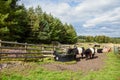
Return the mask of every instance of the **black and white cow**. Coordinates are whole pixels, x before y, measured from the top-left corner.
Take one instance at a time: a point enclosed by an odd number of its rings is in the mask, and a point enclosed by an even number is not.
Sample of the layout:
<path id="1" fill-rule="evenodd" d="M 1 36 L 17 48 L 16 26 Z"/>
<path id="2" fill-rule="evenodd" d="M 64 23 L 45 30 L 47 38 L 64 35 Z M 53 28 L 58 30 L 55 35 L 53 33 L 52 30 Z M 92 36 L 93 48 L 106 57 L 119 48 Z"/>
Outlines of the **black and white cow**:
<path id="1" fill-rule="evenodd" d="M 81 55 L 82 59 L 85 54 L 86 59 L 90 58 L 90 59 L 94 58 L 95 53 L 106 53 L 111 51 L 111 48 L 106 48 L 98 49 L 94 48 L 96 47 L 90 48 L 85 49 L 84 47 L 75 47 L 73 48 L 69 48 L 67 52 L 65 53 L 67 54 L 60 54 L 59 52 L 55 51 L 54 51 L 53 55 L 55 55 L 55 60 L 59 61 L 63 61 L 68 60 L 68 61 L 72 60 L 76 60 L 79 59 L 75 56 L 80 55 Z"/>
<path id="2" fill-rule="evenodd" d="M 89 59 L 94 58 L 95 53 L 97 53 L 97 49 L 93 48 L 89 48 L 84 51 L 84 56 L 85 54 L 86 59 L 91 58 Z"/>
<path id="3" fill-rule="evenodd" d="M 78 51 L 78 54 L 82 56 L 82 59 L 84 54 L 85 48 L 84 47 L 77 47 Z"/>
<path id="4" fill-rule="evenodd" d="M 86 59 L 91 58 L 89 59 L 94 58 L 95 53 L 107 53 L 111 51 L 111 48 L 105 47 L 100 49 L 96 49 L 95 47 L 91 48 L 86 49 L 82 55 L 82 58 L 84 54 L 85 55 Z"/>
<path id="5" fill-rule="evenodd" d="M 67 54 L 60 53 L 56 51 L 55 50 L 53 54 L 55 57 L 53 58 L 57 61 L 67 61 L 76 60 L 76 56 L 78 53 L 78 49 L 76 48 L 69 48 L 67 52 L 65 53 Z"/>

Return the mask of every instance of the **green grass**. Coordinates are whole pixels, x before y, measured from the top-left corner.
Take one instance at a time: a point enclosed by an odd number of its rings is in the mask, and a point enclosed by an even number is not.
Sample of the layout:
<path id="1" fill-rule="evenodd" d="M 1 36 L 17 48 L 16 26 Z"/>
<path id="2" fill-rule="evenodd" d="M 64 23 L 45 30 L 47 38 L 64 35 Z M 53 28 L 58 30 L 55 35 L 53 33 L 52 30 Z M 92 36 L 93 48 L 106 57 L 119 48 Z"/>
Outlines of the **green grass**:
<path id="1" fill-rule="evenodd" d="M 106 64 L 105 68 L 99 71 L 94 72 L 96 71 L 94 71 L 89 73 L 88 75 L 81 79 L 82 80 L 120 80 L 120 58 L 119 58 L 115 55 L 111 53 L 111 54 L 108 55 L 108 59 L 106 60 Z"/>
<path id="2" fill-rule="evenodd" d="M 42 68 L 39 69 L 35 69 L 34 71 L 30 71 L 26 74 L 25 75 L 21 75 L 21 71 L 20 73 L 13 73 L 15 72 L 11 73 L 6 73 L 2 75 L 2 80 L 69 80 L 73 78 L 78 80 L 79 76 L 77 76 L 78 74 L 81 75 L 80 71 L 77 75 L 77 73 L 74 73 L 70 71 L 49 71 L 45 70 Z"/>
<path id="3" fill-rule="evenodd" d="M 41 64 L 39 63 L 29 63 L 29 68 L 27 64 L 26 67 L 22 68 L 16 68 L 16 67 L 12 69 L 4 69 L 0 75 L 2 75 L 0 79 L 3 80 L 120 80 L 120 57 L 118 57 L 115 55 L 111 53 L 107 55 L 109 56 L 108 57 L 105 62 L 106 62 L 106 64 L 104 68 L 98 71 L 93 71 L 86 73 L 88 74 L 83 73 L 80 71 L 76 72 L 68 71 L 53 71 L 47 70 L 42 67 L 38 66 Z M 47 61 L 49 60 L 44 60 Z"/>

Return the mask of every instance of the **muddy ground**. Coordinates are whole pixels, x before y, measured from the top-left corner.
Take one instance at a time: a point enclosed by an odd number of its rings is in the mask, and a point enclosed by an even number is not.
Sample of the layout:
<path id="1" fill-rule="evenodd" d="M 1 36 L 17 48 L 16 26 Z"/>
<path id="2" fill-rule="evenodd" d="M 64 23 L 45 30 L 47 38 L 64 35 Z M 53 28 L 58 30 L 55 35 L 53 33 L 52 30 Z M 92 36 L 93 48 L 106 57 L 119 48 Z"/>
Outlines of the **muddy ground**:
<path id="1" fill-rule="evenodd" d="M 68 64 L 70 65 L 66 64 L 52 63 L 42 65 L 43 67 L 49 70 L 52 70 L 57 71 L 55 70 L 60 71 L 64 70 L 77 71 L 81 71 L 85 72 L 92 71 L 97 71 L 104 67 L 105 61 L 106 57 L 107 59 L 107 54 L 109 53 L 102 53 L 100 54 L 96 53 L 95 58 L 87 60 L 85 59 L 79 59 L 81 60 L 76 62 L 78 63 L 72 64 Z"/>
<path id="2" fill-rule="evenodd" d="M 79 71 L 86 72 L 93 71 L 97 71 L 103 68 L 105 64 L 105 59 L 107 59 L 107 54 L 110 54 L 108 53 L 102 53 L 100 54 L 96 53 L 95 58 L 87 60 L 85 59 L 79 59 L 81 60 L 71 64 L 63 64 L 66 62 L 56 62 L 44 64 L 40 65 L 42 64 L 39 65 L 39 64 L 36 66 L 42 67 L 48 70 L 55 71 L 65 71 L 63 70 L 76 71 L 74 72 Z M 20 68 L 25 66 L 26 64 L 29 68 L 29 64 L 28 66 L 27 63 L 22 64 L 24 63 L 23 62 L 17 63 L 19 62 L 12 62 L 14 63 L 1 64 L 0 66 L 0 70 L 4 69 L 5 68 L 9 68 L 10 69 L 14 67 L 18 67 L 20 70 Z M 35 67 L 32 65 L 30 65 L 30 67 Z"/>

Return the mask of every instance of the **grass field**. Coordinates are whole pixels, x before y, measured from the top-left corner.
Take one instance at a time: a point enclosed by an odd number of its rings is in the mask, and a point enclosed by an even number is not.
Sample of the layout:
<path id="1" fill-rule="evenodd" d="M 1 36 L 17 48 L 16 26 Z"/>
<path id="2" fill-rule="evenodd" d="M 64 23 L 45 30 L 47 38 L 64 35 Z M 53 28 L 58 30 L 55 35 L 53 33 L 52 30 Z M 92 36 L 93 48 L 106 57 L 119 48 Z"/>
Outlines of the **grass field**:
<path id="1" fill-rule="evenodd" d="M 112 53 L 111 53 L 107 55 L 108 57 L 105 62 L 106 63 L 103 69 L 102 69 L 98 71 L 93 71 L 86 73 L 81 72 L 83 71 L 72 72 L 74 71 L 69 71 L 63 70 L 65 71 L 53 71 L 47 70 L 44 68 L 40 66 L 41 62 L 34 62 L 36 63 L 32 62 L 28 63 L 23 66 L 17 67 L 19 66 L 8 68 L 4 68 L 0 73 L 0 80 L 120 80 L 120 57 L 117 56 Z"/>

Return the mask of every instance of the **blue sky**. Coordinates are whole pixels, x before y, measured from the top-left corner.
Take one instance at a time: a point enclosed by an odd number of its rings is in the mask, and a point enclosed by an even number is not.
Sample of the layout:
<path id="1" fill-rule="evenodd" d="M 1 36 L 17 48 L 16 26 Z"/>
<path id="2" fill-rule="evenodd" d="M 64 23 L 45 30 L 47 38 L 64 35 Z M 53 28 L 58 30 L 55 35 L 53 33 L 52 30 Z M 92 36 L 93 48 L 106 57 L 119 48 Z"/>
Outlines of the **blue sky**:
<path id="1" fill-rule="evenodd" d="M 42 10 L 48 13 L 48 14 L 50 13 L 55 17 L 59 18 L 63 23 L 67 23 L 66 22 L 73 25 L 77 33 L 77 35 L 90 35 L 94 36 L 99 35 L 104 35 L 112 37 L 120 37 L 120 0 L 22 0 L 18 3 L 20 4 L 23 3 L 27 9 L 28 8 L 31 7 L 31 6 L 35 8 L 36 7 L 39 5 L 41 6 Z"/>

